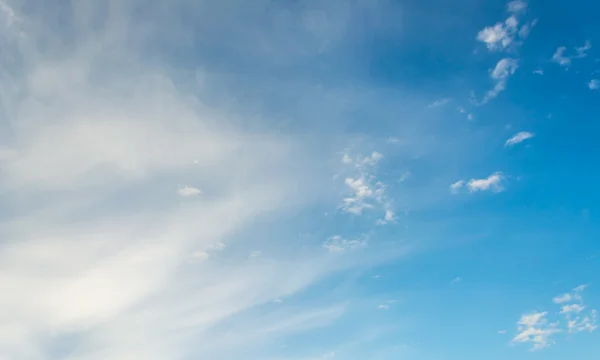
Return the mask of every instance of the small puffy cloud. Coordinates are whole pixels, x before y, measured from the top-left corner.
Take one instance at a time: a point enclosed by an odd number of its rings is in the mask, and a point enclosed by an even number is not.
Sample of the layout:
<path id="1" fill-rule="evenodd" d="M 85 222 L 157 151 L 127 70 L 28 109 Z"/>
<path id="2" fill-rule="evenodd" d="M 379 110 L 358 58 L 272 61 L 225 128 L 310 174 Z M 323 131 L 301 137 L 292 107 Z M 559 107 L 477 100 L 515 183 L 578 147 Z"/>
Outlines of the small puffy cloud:
<path id="1" fill-rule="evenodd" d="M 382 219 L 377 220 L 376 224 L 379 225 L 383 225 L 394 222 L 396 219 L 395 213 L 391 210 L 386 210 L 384 216 L 384 218 Z"/>
<path id="2" fill-rule="evenodd" d="M 482 179 L 471 179 L 467 184 L 467 188 L 468 186 L 470 192 L 486 191 L 490 190 L 494 192 L 500 192 L 504 190 L 503 186 L 501 184 L 504 178 L 503 174 L 500 172 L 496 172 L 486 178 Z"/>
<path id="3" fill-rule="evenodd" d="M 459 180 L 454 183 L 450 185 L 450 189 L 451 193 L 455 194 L 464 186 L 465 182 L 464 180 Z"/>
<path id="4" fill-rule="evenodd" d="M 470 113 L 470 114 L 467 115 L 467 119 L 470 121 L 474 120 L 474 115 Z"/>
<path id="5" fill-rule="evenodd" d="M 534 74 L 542 76 L 540 75 L 544 75 L 544 71 L 541 69 L 537 69 L 533 71 Z"/>
<path id="6" fill-rule="evenodd" d="M 571 333 L 576 333 L 586 331 L 590 333 L 594 332 L 598 329 L 597 318 L 598 313 L 597 310 L 592 310 L 589 315 L 581 317 L 577 317 L 573 319 L 568 321 L 568 331 Z"/>
<path id="7" fill-rule="evenodd" d="M 596 79 L 593 79 L 589 81 L 588 86 L 590 90 L 598 90 L 600 87 L 600 81 Z"/>
<path id="8" fill-rule="evenodd" d="M 533 312 L 535 313 L 523 314 L 517 324 L 517 330 L 518 332 L 512 340 L 513 343 L 529 343 L 532 345 L 531 350 L 533 351 L 545 348 L 553 344 L 552 336 L 555 334 L 560 332 L 555 323 L 549 323 L 546 318 L 547 312 Z"/>
<path id="9" fill-rule="evenodd" d="M 502 335 L 506 334 L 506 330 L 499 330 L 497 333 L 501 335 Z"/>
<path id="10" fill-rule="evenodd" d="M 572 298 L 571 294 L 565 293 L 554 298 L 553 301 L 554 303 L 559 304 L 569 302 L 573 299 Z"/>
<path id="11" fill-rule="evenodd" d="M 389 310 L 389 305 L 384 304 L 380 304 L 379 306 L 378 304 L 378 309 L 381 310 Z"/>
<path id="12" fill-rule="evenodd" d="M 509 2 L 507 6 L 507 10 L 511 13 L 517 13 L 525 11 L 527 8 L 527 4 L 525 1 L 519 0 L 515 0 L 510 2 Z"/>
<path id="13" fill-rule="evenodd" d="M 516 134 L 512 137 L 506 141 L 505 146 L 507 147 L 512 146 L 534 137 L 534 134 L 529 132 L 524 131 Z"/>
<path id="14" fill-rule="evenodd" d="M 362 248 L 368 245 L 365 240 L 351 240 L 345 239 L 338 235 L 333 236 L 323 243 L 322 247 L 326 249 L 329 253 L 342 253 L 348 250 L 354 250 Z"/>
<path id="15" fill-rule="evenodd" d="M 177 191 L 177 194 L 183 197 L 187 197 L 196 196 L 200 194 L 202 192 L 198 189 L 193 187 L 185 186 Z"/>
<path id="16" fill-rule="evenodd" d="M 585 306 L 578 304 L 572 304 L 568 305 L 563 305 L 560 311 L 561 314 L 580 313 L 581 312 L 585 309 Z"/>
<path id="17" fill-rule="evenodd" d="M 451 102 L 453 100 L 450 98 L 442 98 L 444 99 L 439 99 L 428 105 L 428 108 L 433 108 L 442 106 L 447 104 Z"/>

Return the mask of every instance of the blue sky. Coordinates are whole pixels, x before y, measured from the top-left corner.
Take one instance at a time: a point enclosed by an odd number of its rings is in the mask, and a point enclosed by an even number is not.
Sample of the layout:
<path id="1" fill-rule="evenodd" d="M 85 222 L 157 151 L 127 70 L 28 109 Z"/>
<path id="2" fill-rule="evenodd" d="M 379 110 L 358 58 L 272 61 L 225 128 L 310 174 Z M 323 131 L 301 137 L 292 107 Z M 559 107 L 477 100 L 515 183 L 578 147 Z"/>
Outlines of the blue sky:
<path id="1" fill-rule="evenodd" d="M 599 5 L 589 1 L 364 0 L 80 1 L 0 0 L 0 308 L 0 358 L 33 360 L 242 359 L 279 360 L 372 359 L 593 359 L 600 350 L 598 326 L 600 254 L 598 143 L 600 102 Z"/>

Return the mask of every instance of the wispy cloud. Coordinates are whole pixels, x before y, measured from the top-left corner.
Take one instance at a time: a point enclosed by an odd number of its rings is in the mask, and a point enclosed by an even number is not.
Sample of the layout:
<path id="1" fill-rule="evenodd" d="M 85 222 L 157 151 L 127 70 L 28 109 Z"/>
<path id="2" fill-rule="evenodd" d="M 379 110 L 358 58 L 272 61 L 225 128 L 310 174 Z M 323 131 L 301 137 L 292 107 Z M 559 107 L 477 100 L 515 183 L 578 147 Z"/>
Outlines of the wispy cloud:
<path id="1" fill-rule="evenodd" d="M 519 61 L 516 59 L 508 58 L 504 58 L 499 61 L 494 68 L 490 72 L 490 76 L 495 83 L 494 87 L 486 93 L 484 97 L 481 102 L 482 105 L 497 97 L 500 93 L 506 89 L 507 81 L 509 77 L 513 75 L 516 71 L 519 65 Z"/>
<path id="2" fill-rule="evenodd" d="M 442 106 L 449 104 L 452 100 L 451 98 L 444 98 L 435 101 L 427 106 L 429 107 L 427 108 L 434 108 Z"/>
<path id="3" fill-rule="evenodd" d="M 588 39 L 583 46 L 574 48 L 575 53 L 571 55 L 567 55 L 567 47 L 563 46 L 558 47 L 552 57 L 552 61 L 563 67 L 567 67 L 571 65 L 573 59 L 578 59 L 583 58 L 587 56 L 587 52 L 591 49 L 592 46 L 590 41 Z"/>
<path id="4" fill-rule="evenodd" d="M 349 250 L 354 250 L 362 248 L 368 245 L 366 239 L 352 240 L 345 239 L 338 235 L 335 235 L 330 238 L 321 245 L 329 252 L 332 253 L 342 253 Z"/>
<path id="5" fill-rule="evenodd" d="M 458 180 L 450 185 L 450 189 L 451 193 L 455 194 L 465 185 L 465 181 L 463 180 Z"/>
<path id="6" fill-rule="evenodd" d="M 505 142 L 505 147 L 508 147 L 513 146 L 526 140 L 534 137 L 534 134 L 529 132 L 524 131 L 516 134 Z"/>
<path id="7" fill-rule="evenodd" d="M 593 79 L 589 81 L 588 86 L 590 90 L 596 90 L 600 89 L 600 81 L 596 79 Z"/>

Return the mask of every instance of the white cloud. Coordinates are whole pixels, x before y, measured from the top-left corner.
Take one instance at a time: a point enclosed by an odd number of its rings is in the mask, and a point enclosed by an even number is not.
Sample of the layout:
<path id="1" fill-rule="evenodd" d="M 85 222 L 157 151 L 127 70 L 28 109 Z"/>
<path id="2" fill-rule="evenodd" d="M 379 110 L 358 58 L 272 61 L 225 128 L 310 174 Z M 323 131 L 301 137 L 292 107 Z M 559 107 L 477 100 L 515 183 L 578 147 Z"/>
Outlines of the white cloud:
<path id="1" fill-rule="evenodd" d="M 444 98 L 435 101 L 427 106 L 429 107 L 427 108 L 433 108 L 443 106 L 451 102 L 453 100 L 450 98 Z"/>
<path id="2" fill-rule="evenodd" d="M 201 192 L 199 189 L 192 187 L 185 186 L 177 191 L 178 194 L 183 197 L 187 197 L 196 196 L 202 193 Z"/>
<path id="3" fill-rule="evenodd" d="M 554 298 L 553 301 L 554 303 L 559 304 L 569 302 L 573 299 L 572 298 L 571 294 L 566 293 L 564 294 L 563 294 Z"/>
<path id="4" fill-rule="evenodd" d="M 329 252 L 332 253 L 341 253 L 345 252 L 349 250 L 355 250 L 366 247 L 367 243 L 365 239 L 357 240 L 351 240 L 345 239 L 338 235 L 335 235 L 330 238 L 321 245 Z"/>
<path id="5" fill-rule="evenodd" d="M 587 56 L 587 50 L 588 52 L 591 48 L 591 42 L 588 40 L 587 39 L 585 43 L 583 46 L 575 48 L 576 52 L 575 58 L 582 58 Z"/>
<path id="6" fill-rule="evenodd" d="M 552 336 L 561 331 L 556 328 L 556 324 L 548 322 L 546 318 L 547 312 L 536 312 L 522 315 L 517 324 L 517 335 L 512 340 L 512 342 L 519 343 L 529 343 L 532 345 L 531 350 L 533 351 L 545 348 L 553 344 Z"/>
<path id="7" fill-rule="evenodd" d="M 529 132 L 524 131 L 516 134 L 505 142 L 505 147 L 512 146 L 522 142 L 528 139 L 534 138 L 534 134 Z"/>
<path id="8" fill-rule="evenodd" d="M 579 304 L 571 304 L 569 305 L 565 305 L 561 307 L 560 313 L 563 314 L 578 313 L 582 312 L 585 308 L 586 307 Z"/>
<path id="9" fill-rule="evenodd" d="M 541 69 L 537 69 L 533 71 L 534 74 L 539 75 L 544 75 L 544 71 Z"/>
<path id="10" fill-rule="evenodd" d="M 468 120 L 470 121 L 474 120 L 474 115 L 472 114 L 468 114 L 467 117 Z"/>
<path id="11" fill-rule="evenodd" d="M 491 78 L 495 81 L 495 85 L 493 89 L 488 91 L 481 102 L 481 104 L 485 104 L 499 95 L 499 93 L 505 90 L 508 78 L 515 73 L 519 65 L 519 61 L 517 59 L 507 58 L 502 58 L 490 72 Z"/>
<path id="12" fill-rule="evenodd" d="M 378 309 L 383 310 L 389 310 L 390 306 L 389 308 L 389 305 L 385 304 L 380 304 L 379 306 L 378 304 Z"/>
<path id="13" fill-rule="evenodd" d="M 597 318 L 597 314 L 598 314 L 597 310 L 592 310 L 589 315 L 581 317 L 577 317 L 573 319 L 568 321 L 568 331 L 571 333 L 577 333 L 585 331 L 592 333 L 598 329 Z"/>
<path id="14" fill-rule="evenodd" d="M 554 54 L 553 55 L 552 60 L 558 64 L 562 66 L 569 66 L 571 63 L 571 59 L 565 56 L 564 57 L 565 50 L 566 52 L 566 47 L 562 46 L 564 47 L 558 47 Z"/>
<path id="15" fill-rule="evenodd" d="M 512 13 L 518 13 L 523 11 L 527 9 L 527 4 L 525 1 L 519 0 L 515 0 L 510 2 L 509 2 L 507 6 L 508 11 Z"/>
<path id="16" fill-rule="evenodd" d="M 508 18 L 506 18 L 504 22 L 499 22 L 492 26 L 484 27 L 477 35 L 477 40 L 486 44 L 487 48 L 491 51 L 501 51 L 509 49 L 512 46 L 517 46 L 521 45 L 522 41 L 517 41 L 517 38 L 524 40 L 529 34 L 531 28 L 535 25 L 535 21 L 528 24 L 523 24 L 520 28 L 518 16 L 522 15 L 527 6 L 526 2 L 520 1 L 513 1 L 508 4 L 507 9 L 510 14 Z"/>
<path id="17" fill-rule="evenodd" d="M 506 330 L 499 330 L 497 333 L 501 335 L 502 335 L 506 334 Z"/>
<path id="18" fill-rule="evenodd" d="M 500 192 L 504 190 L 504 187 L 502 186 L 502 182 L 505 178 L 501 172 L 496 172 L 486 178 L 482 179 L 471 179 L 467 184 L 470 192 L 485 191 L 490 190 L 494 192 Z"/>
<path id="19" fill-rule="evenodd" d="M 450 189 L 451 193 L 455 194 L 465 185 L 465 181 L 463 180 L 459 180 L 454 183 L 450 185 Z"/>
<path id="20" fill-rule="evenodd" d="M 491 75 L 492 79 L 497 80 L 504 80 L 510 76 L 514 74 L 518 66 L 518 60 L 510 58 L 503 58 L 496 64 L 495 68 L 491 71 Z"/>
<path id="21" fill-rule="evenodd" d="M 569 56 L 566 54 L 567 48 L 563 46 L 558 47 L 553 56 L 551 60 L 561 66 L 566 67 L 570 66 L 572 64 L 572 60 L 575 59 L 583 58 L 587 56 L 587 52 L 592 48 L 591 43 L 588 39 L 583 46 L 575 48 L 575 54 Z"/>
<path id="22" fill-rule="evenodd" d="M 596 79 L 593 79 L 589 81 L 588 86 L 590 90 L 596 90 L 600 89 L 600 81 Z"/>

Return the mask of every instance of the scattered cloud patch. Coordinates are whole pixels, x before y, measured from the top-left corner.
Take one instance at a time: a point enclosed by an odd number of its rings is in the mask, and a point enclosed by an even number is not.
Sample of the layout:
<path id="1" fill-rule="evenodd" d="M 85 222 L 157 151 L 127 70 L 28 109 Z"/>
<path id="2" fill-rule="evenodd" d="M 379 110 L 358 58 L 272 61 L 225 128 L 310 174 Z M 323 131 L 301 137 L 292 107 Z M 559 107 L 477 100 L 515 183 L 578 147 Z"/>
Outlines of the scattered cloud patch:
<path id="1" fill-rule="evenodd" d="M 597 320 L 598 312 L 594 309 L 587 311 L 587 307 L 584 305 L 582 293 L 588 285 L 580 285 L 570 292 L 556 296 L 552 300 L 553 304 L 561 305 L 558 312 L 559 318 L 552 322 L 547 319 L 549 312 L 535 312 L 523 315 L 517 324 L 518 334 L 513 338 L 512 342 L 517 343 L 529 343 L 532 345 L 531 350 L 540 350 L 549 346 L 555 343 L 553 336 L 560 333 L 576 334 L 582 332 L 595 332 L 598 328 Z"/>
<path id="2" fill-rule="evenodd" d="M 463 180 L 459 180 L 454 183 L 450 185 L 450 190 L 452 194 L 456 194 L 465 184 L 465 181 Z"/>
<path id="3" fill-rule="evenodd" d="M 497 333 L 501 335 L 502 335 L 506 334 L 506 330 L 498 330 L 498 332 Z"/>
<path id="4" fill-rule="evenodd" d="M 541 69 L 537 69 L 533 71 L 533 74 L 540 75 L 540 76 L 544 75 L 544 71 Z"/>
<path id="5" fill-rule="evenodd" d="M 443 106 L 451 102 L 453 100 L 450 98 L 444 98 L 435 101 L 427 106 L 429 108 L 434 108 Z"/>
<path id="6" fill-rule="evenodd" d="M 190 197 L 199 195 L 202 192 L 198 189 L 193 187 L 185 186 L 177 191 L 177 193 L 179 196 L 186 197 Z"/>
<path id="7" fill-rule="evenodd" d="M 513 146 L 526 140 L 534 137 L 534 134 L 529 132 L 524 131 L 516 134 L 505 142 L 505 147 L 508 147 Z"/>
<path id="8" fill-rule="evenodd" d="M 535 312 L 522 315 L 517 324 L 517 334 L 511 341 L 515 343 L 530 343 L 532 351 L 540 350 L 554 344 L 552 336 L 560 332 L 556 323 L 549 323 L 546 317 L 547 312 Z"/>
<path id="9" fill-rule="evenodd" d="M 563 46 L 558 47 L 552 57 L 552 61 L 563 67 L 569 67 L 572 63 L 572 59 L 578 59 L 587 57 L 587 53 L 592 47 L 591 43 L 588 39 L 583 46 L 575 48 L 575 53 L 572 55 L 567 55 L 567 47 Z"/>
<path id="10" fill-rule="evenodd" d="M 535 25 L 535 21 L 521 25 L 523 26 L 519 27 L 519 18 L 525 11 L 528 5 L 523 1 L 512 1 L 507 5 L 507 9 L 509 16 L 503 22 L 499 22 L 492 26 L 488 26 L 478 32 L 476 39 L 481 42 L 483 42 L 490 51 L 501 51 L 509 49 L 512 46 L 519 46 L 528 36 L 531 28 Z"/>
<path id="11" fill-rule="evenodd" d="M 469 191 L 472 192 L 486 191 L 490 190 L 494 192 L 501 192 L 505 189 L 502 185 L 504 178 L 503 174 L 501 172 L 497 172 L 492 174 L 486 178 L 482 179 L 471 179 L 467 184 Z"/>
<path id="12" fill-rule="evenodd" d="M 412 173 L 409 171 L 405 171 L 400 177 L 399 181 L 401 182 L 405 182 L 407 180 L 412 177 Z"/>
<path id="13" fill-rule="evenodd" d="M 342 157 L 342 163 L 348 166 L 352 174 L 344 179 L 346 194 L 338 208 L 345 212 L 356 216 L 360 216 L 367 210 L 374 210 L 382 213 L 383 218 L 375 222 L 379 224 L 391 222 L 389 219 L 395 218 L 392 201 L 386 195 L 386 185 L 382 182 L 378 180 L 374 174 L 376 167 L 384 157 L 381 153 L 375 151 L 367 156 L 359 156 L 351 157 L 346 151 Z"/>
<path id="14" fill-rule="evenodd" d="M 588 86 L 590 90 L 596 90 L 600 89 L 600 81 L 596 79 L 593 79 L 589 81 Z"/>
<path id="15" fill-rule="evenodd" d="M 365 239 L 357 240 L 351 240 L 345 239 L 338 235 L 335 235 L 325 241 L 322 246 L 324 248 L 331 253 L 342 253 L 351 250 L 355 250 L 366 247 L 367 243 Z"/>
<path id="16" fill-rule="evenodd" d="M 389 308 L 389 305 L 385 304 L 381 304 L 376 307 L 380 310 L 389 310 L 390 306 Z"/>

